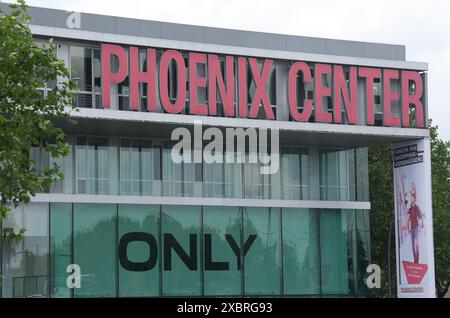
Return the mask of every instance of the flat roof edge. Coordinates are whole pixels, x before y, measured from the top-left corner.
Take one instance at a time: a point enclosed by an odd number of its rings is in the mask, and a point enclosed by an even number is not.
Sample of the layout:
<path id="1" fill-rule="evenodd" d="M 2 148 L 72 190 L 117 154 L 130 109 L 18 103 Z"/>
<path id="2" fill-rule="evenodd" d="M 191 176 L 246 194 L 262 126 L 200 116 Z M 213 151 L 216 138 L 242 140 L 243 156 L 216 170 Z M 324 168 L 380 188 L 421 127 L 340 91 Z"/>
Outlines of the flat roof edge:
<path id="1" fill-rule="evenodd" d="M 176 114 L 141 112 L 80 108 L 75 112 L 71 107 L 67 107 L 65 111 L 69 111 L 74 118 L 113 120 L 120 121 L 142 122 L 181 125 L 188 125 L 201 124 L 206 126 L 240 128 L 275 129 L 282 131 L 290 131 L 307 132 L 340 135 L 354 135 L 380 137 L 399 137 L 409 139 L 420 139 L 429 137 L 430 133 L 428 129 L 371 126 L 316 123 L 303 122 L 283 121 L 218 117 Z"/>
<path id="2" fill-rule="evenodd" d="M 152 47 L 168 48 L 213 53 L 250 56 L 288 60 L 298 60 L 312 62 L 333 63 L 340 64 L 377 67 L 381 67 L 405 69 L 424 71 L 428 71 L 428 63 L 420 62 L 361 57 L 338 55 L 331 55 L 292 51 L 287 51 L 248 47 L 244 46 L 235 46 L 220 44 L 200 43 L 178 40 L 171 40 L 139 36 L 121 35 L 73 29 L 51 27 L 36 25 L 30 25 L 31 32 L 38 36 L 43 36 L 83 41 L 102 42 Z"/>
<path id="3" fill-rule="evenodd" d="M 406 59 L 406 49 L 404 45 L 378 43 L 302 36 L 230 29 L 173 23 L 95 14 L 81 12 L 79 30 L 113 34 L 149 37 L 170 40 L 183 40 L 191 42 L 236 46 L 308 53 L 384 59 L 402 61 Z M 63 10 L 39 7 L 29 7 L 29 13 L 32 18 L 32 24 L 36 25 L 69 29 L 67 21 L 72 12 Z M 8 10 L 8 4 L 0 3 L 0 8 Z"/>

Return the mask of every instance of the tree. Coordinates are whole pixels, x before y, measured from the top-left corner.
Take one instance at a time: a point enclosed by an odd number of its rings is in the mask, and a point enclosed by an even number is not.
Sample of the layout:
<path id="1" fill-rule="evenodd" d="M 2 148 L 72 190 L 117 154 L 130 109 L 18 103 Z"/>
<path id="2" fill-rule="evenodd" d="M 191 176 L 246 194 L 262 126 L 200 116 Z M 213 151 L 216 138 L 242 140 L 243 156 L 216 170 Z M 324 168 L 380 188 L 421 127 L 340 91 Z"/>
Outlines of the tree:
<path id="1" fill-rule="evenodd" d="M 372 263 L 377 264 L 381 267 L 382 274 L 386 274 L 382 278 L 382 285 L 380 289 L 375 291 L 375 296 L 386 297 L 388 294 L 388 281 L 387 277 L 388 267 L 387 255 L 389 228 L 394 219 L 393 175 L 392 160 L 392 145 L 388 144 L 386 145 L 370 146 L 368 155 L 369 159 L 369 175 L 371 211 L 370 215 L 372 254 Z M 391 292 L 394 296 L 396 283 L 395 276 L 395 236 L 393 227 L 391 235 L 391 267 L 392 279 Z"/>
<path id="2" fill-rule="evenodd" d="M 432 193 L 433 215 L 434 240 L 435 254 L 435 264 L 436 286 L 438 297 L 443 297 L 447 291 L 450 285 L 450 169 L 450 142 L 442 140 L 438 138 L 438 126 L 430 126 L 431 144 L 432 180 Z"/>
<path id="3" fill-rule="evenodd" d="M 0 218 L 5 220 L 12 206 L 16 207 L 22 203 L 28 203 L 31 197 L 49 187 L 53 182 L 64 177 L 56 164 L 43 168 L 35 167 L 30 155 L 31 146 L 39 146 L 50 154 L 54 159 L 68 154 L 69 148 L 64 139 L 64 132 L 53 124 L 54 119 L 69 118 L 69 114 L 63 106 L 71 105 L 73 92 L 77 89 L 75 83 L 70 80 L 70 74 L 63 62 L 56 57 L 56 46 L 50 41 L 42 46 L 37 44 L 33 39 L 32 34 L 27 24 L 32 20 L 27 12 L 27 7 L 24 0 L 19 0 L 17 4 L 11 4 L 7 14 L 0 9 L 0 32 L 1 36 L 0 47 Z M 42 90 L 46 82 L 55 81 L 59 83 L 44 95 Z M 18 234 L 7 228 L 3 233 L 15 238 L 23 234 L 23 229 Z"/>
<path id="4" fill-rule="evenodd" d="M 431 162 L 432 168 L 432 192 L 435 264 L 436 289 L 438 297 L 443 297 L 450 285 L 450 169 L 450 154 L 449 150 L 450 142 L 439 139 L 438 134 L 438 126 L 433 125 L 430 119 Z M 387 273 L 387 253 L 389 228 L 394 219 L 393 177 L 392 164 L 392 145 L 382 145 L 369 148 L 369 167 L 370 191 L 370 200 L 372 205 L 371 220 L 372 262 L 380 265 L 383 273 Z M 392 295 L 396 295 L 395 229 L 392 227 L 391 240 L 391 266 L 392 280 L 391 291 Z M 381 290 L 376 291 L 376 295 L 384 297 L 388 296 L 387 279 L 385 275 Z"/>

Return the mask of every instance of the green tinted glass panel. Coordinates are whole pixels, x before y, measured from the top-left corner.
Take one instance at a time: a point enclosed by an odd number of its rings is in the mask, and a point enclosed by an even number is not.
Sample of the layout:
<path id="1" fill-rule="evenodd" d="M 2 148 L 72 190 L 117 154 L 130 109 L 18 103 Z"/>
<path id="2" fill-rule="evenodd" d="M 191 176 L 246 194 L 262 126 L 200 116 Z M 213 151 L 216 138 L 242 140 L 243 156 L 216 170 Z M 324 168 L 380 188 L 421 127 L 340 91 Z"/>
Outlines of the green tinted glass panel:
<path id="1" fill-rule="evenodd" d="M 119 240 L 126 234 L 133 232 L 142 232 L 147 233 L 153 236 L 159 246 L 159 206 L 147 205 L 119 205 Z M 119 284 L 120 288 L 119 293 L 120 297 L 135 296 L 155 296 L 159 295 L 159 277 L 160 275 L 158 261 L 152 269 L 145 271 L 130 271 L 119 265 Z M 156 253 L 158 260 L 158 250 L 152 251 L 147 243 L 140 241 L 137 241 L 128 243 L 127 252 L 127 257 L 131 262 L 140 263 L 145 262 L 151 257 L 150 253 Z"/>
<path id="2" fill-rule="evenodd" d="M 79 265 L 81 270 L 81 288 L 74 289 L 74 295 L 84 297 L 112 297 L 116 296 L 116 292 L 115 288 L 116 284 L 116 210 L 117 206 L 112 204 L 74 204 L 74 263 Z"/>
<path id="3" fill-rule="evenodd" d="M 238 270 L 238 259 L 231 246 L 235 247 L 235 251 L 237 251 L 236 246 L 240 249 L 241 243 L 240 226 L 241 228 L 241 215 L 238 207 L 204 207 L 203 221 L 205 238 L 204 245 L 204 255 L 205 271 L 204 275 L 205 295 L 241 295 L 241 270 Z"/>
<path id="4" fill-rule="evenodd" d="M 354 212 L 345 210 L 320 210 L 320 242 L 321 264 L 321 272 L 322 294 L 341 294 L 351 292 L 350 279 L 351 271 L 348 269 L 353 267 L 352 260 L 353 255 L 349 252 L 353 249 L 352 236 L 352 227 Z"/>
<path id="5" fill-rule="evenodd" d="M 164 256 L 163 277 L 163 295 L 179 295 L 188 296 L 201 294 L 200 246 L 201 218 L 201 207 L 185 206 L 162 206 L 162 225 L 163 239 L 168 240 L 163 242 L 163 250 L 167 252 L 167 258 Z M 178 244 L 189 260 L 185 260 L 187 264 L 182 260 L 180 256 L 171 246 Z M 178 251 L 183 255 L 182 251 Z"/>
<path id="6" fill-rule="evenodd" d="M 360 295 L 370 295 L 371 291 L 365 283 L 368 275 L 370 275 L 366 271 L 368 265 L 371 264 L 370 241 L 370 214 L 369 210 L 355 210 L 356 226 L 356 234 L 355 236 L 356 240 L 355 244 L 356 248 L 356 292 Z"/>
<path id="7" fill-rule="evenodd" d="M 281 255 L 280 209 L 274 208 L 243 208 L 244 226 L 244 238 L 248 238 L 251 235 L 256 235 L 256 239 L 248 251 L 244 259 L 244 266 L 245 274 L 244 279 L 245 295 L 275 295 L 280 294 L 281 266 L 280 267 Z"/>
<path id="8" fill-rule="evenodd" d="M 310 294 L 317 294 L 320 292 L 319 283 L 319 267 L 317 251 L 318 250 L 317 233 L 317 219 L 316 214 L 313 210 L 305 209 L 283 209 L 282 213 L 283 249 L 283 258 L 284 270 L 283 274 L 284 282 L 284 294 L 289 295 Z"/>
<path id="9" fill-rule="evenodd" d="M 50 235 L 51 258 L 50 270 L 51 278 L 51 297 L 70 297 L 71 293 L 66 283 L 68 274 L 66 271 L 68 265 L 72 263 L 71 261 L 72 239 L 71 233 L 72 229 L 72 204 L 62 203 L 51 203 L 50 208 Z"/>

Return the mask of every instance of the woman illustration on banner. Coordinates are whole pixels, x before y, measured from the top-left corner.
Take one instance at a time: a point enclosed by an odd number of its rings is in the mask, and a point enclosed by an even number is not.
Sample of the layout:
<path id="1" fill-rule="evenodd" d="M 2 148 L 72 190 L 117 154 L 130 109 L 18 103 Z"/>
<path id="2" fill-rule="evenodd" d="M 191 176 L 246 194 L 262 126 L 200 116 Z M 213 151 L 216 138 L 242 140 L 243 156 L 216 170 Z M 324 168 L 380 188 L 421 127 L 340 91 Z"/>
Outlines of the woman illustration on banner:
<path id="1" fill-rule="evenodd" d="M 423 229 L 424 225 L 423 220 L 424 216 L 419 208 L 416 203 L 416 189 L 414 181 L 411 185 L 410 198 L 411 202 L 407 214 L 407 218 L 404 227 L 409 230 L 411 238 L 412 248 L 414 263 L 419 263 L 419 220 L 421 220 L 421 226 Z"/>
<path id="2" fill-rule="evenodd" d="M 398 234 L 398 238 L 401 246 L 403 244 L 405 239 L 408 234 L 408 230 L 402 226 L 406 217 L 408 210 L 407 206 L 408 204 L 407 193 L 405 189 L 405 181 L 407 177 L 404 173 L 399 179 L 401 180 L 397 182 L 397 204 Z"/>

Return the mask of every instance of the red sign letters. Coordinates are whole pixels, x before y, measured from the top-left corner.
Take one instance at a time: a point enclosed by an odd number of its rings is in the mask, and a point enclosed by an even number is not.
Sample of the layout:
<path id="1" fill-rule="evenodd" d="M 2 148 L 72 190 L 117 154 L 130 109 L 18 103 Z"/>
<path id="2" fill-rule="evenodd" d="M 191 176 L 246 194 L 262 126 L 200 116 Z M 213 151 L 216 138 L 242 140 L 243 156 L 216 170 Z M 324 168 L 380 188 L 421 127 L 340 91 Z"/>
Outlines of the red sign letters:
<path id="1" fill-rule="evenodd" d="M 217 96 L 220 96 L 224 117 L 257 118 L 261 107 L 265 115 L 265 119 L 274 120 L 275 116 L 270 103 L 267 88 L 271 71 L 274 63 L 272 59 L 263 59 L 258 65 L 258 59 L 251 57 L 243 57 L 225 56 L 222 71 L 218 55 L 194 52 L 189 53 L 187 63 L 179 50 L 164 50 L 157 64 L 156 50 L 148 47 L 146 56 L 147 68 L 145 72 L 139 70 L 138 47 L 129 47 L 129 61 L 126 50 L 121 46 L 109 44 L 102 44 L 102 108 L 110 108 L 111 104 L 110 88 L 112 84 L 122 83 L 129 75 L 130 95 L 129 110 L 139 110 L 139 83 L 147 83 L 148 95 L 146 109 L 151 112 L 156 110 L 156 91 L 158 86 L 161 105 L 165 112 L 175 114 L 184 112 L 186 97 L 189 97 L 189 114 L 217 117 L 218 111 Z M 424 89 L 421 74 L 416 71 L 349 66 L 345 75 L 344 65 L 335 65 L 297 61 L 290 66 L 287 81 L 289 110 L 292 120 L 302 122 L 310 121 L 313 117 L 315 122 L 339 124 L 343 122 L 342 110 L 345 110 L 348 124 L 355 125 L 358 119 L 358 111 L 364 111 L 367 125 L 375 125 L 374 106 L 374 81 L 382 82 L 383 126 L 410 127 L 410 107 L 414 107 L 417 127 L 424 128 L 424 107 L 422 100 Z M 176 82 L 177 91 L 175 101 L 169 97 L 168 71 L 171 64 L 176 66 L 177 71 Z M 314 97 L 305 96 L 304 100 L 298 100 L 297 87 L 299 77 L 305 85 L 309 84 L 313 87 Z M 248 76 L 250 72 L 256 89 L 248 106 Z M 200 102 L 197 94 L 200 87 L 208 92 L 208 103 Z M 391 108 L 394 101 L 400 105 L 400 116 L 394 116 Z M 332 112 L 324 107 L 324 98 L 328 98 L 333 103 Z M 118 60 L 118 67 L 114 73 L 111 68 L 112 55 Z M 200 64 L 207 71 L 200 76 L 197 71 Z M 362 84 L 364 93 L 362 101 L 358 89 Z M 331 78 L 331 81 L 324 81 L 324 77 Z M 364 103 L 364 108 L 357 106 Z M 399 83 L 394 86 L 393 81 Z"/>

